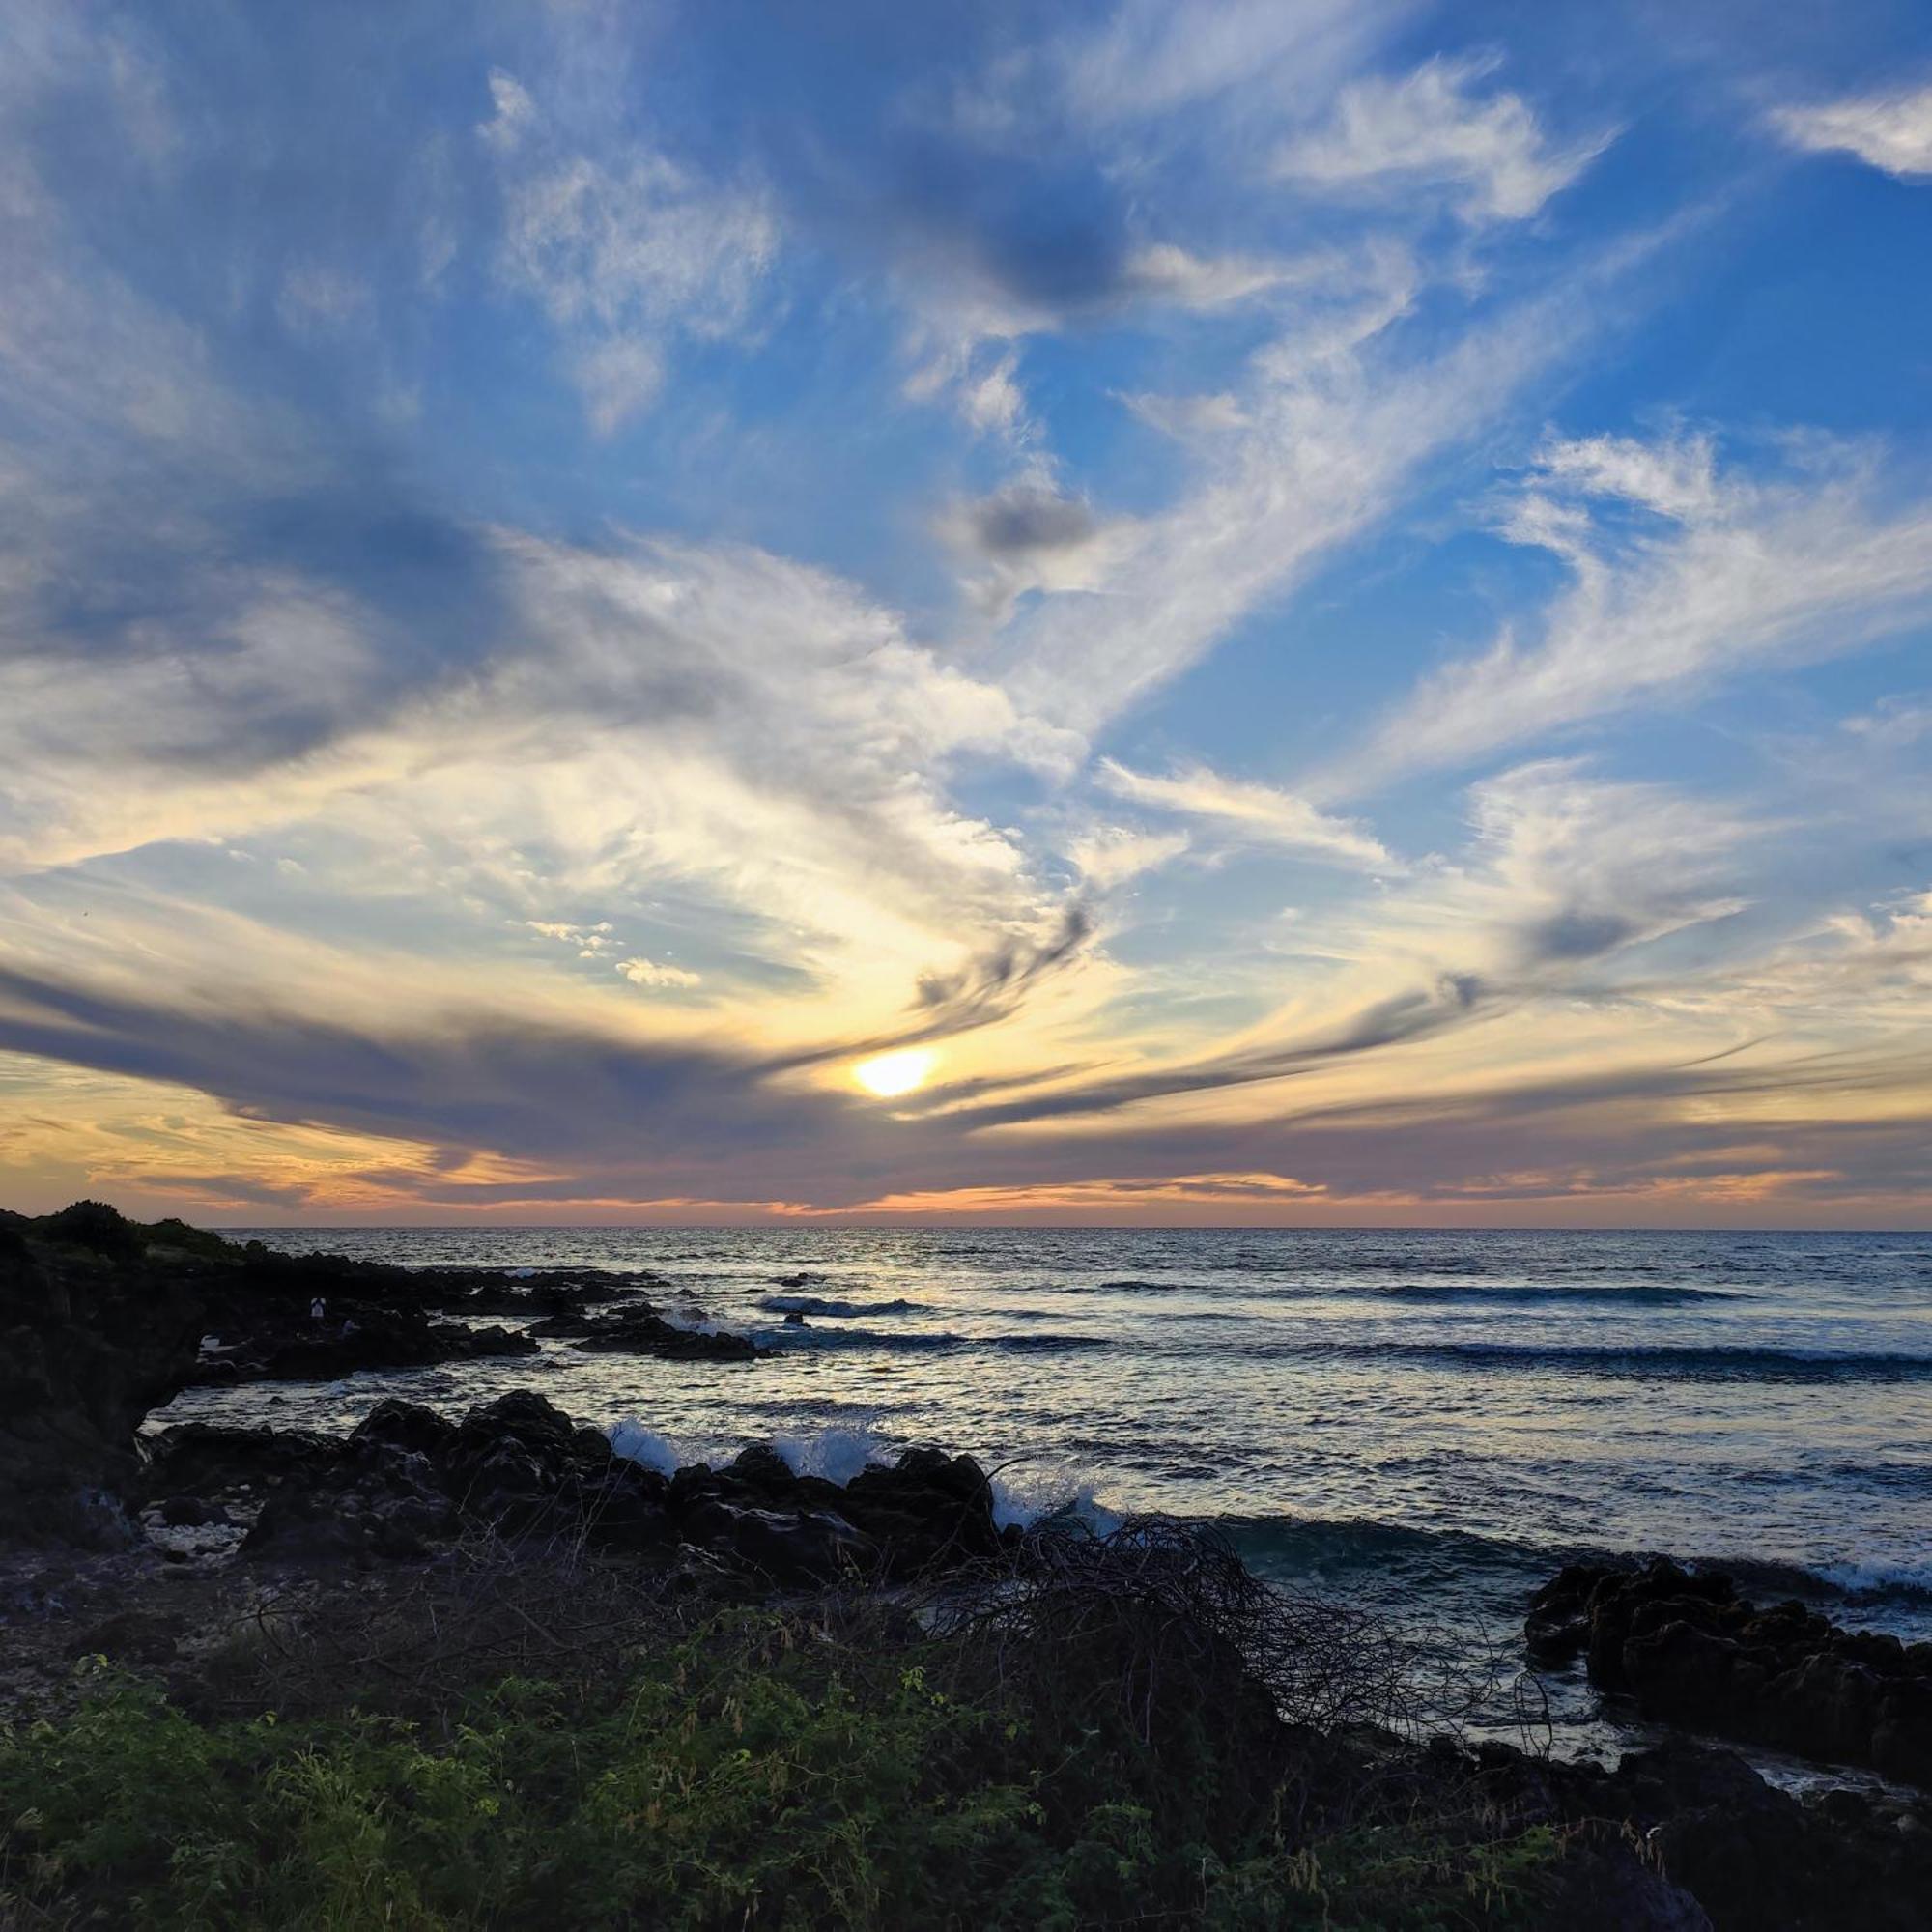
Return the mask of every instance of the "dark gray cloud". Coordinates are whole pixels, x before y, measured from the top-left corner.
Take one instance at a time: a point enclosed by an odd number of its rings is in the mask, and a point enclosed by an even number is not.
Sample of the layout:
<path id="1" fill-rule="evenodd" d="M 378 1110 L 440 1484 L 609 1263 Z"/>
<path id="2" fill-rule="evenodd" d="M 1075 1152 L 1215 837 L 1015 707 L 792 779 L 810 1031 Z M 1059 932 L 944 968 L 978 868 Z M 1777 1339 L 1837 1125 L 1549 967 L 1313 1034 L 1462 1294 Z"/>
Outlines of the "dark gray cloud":
<path id="1" fill-rule="evenodd" d="M 1070 1090 L 1016 1099 L 968 1111 L 962 1118 L 976 1126 L 1003 1125 L 1067 1116 L 1109 1113 L 1147 1100 L 1254 1084 L 1302 1074 L 1337 1059 L 1384 1048 L 1457 1025 L 1494 1007 L 1492 997 L 1473 974 L 1443 974 L 1430 987 L 1410 989 L 1366 1006 L 1316 1038 L 1292 1045 L 1214 1056 L 1180 1065 L 1091 1082 Z"/>
<path id="2" fill-rule="evenodd" d="M 1528 927 L 1523 936 L 1523 951 L 1532 963 L 1571 962 L 1598 957 L 1631 942 L 1644 931 L 1642 923 L 1624 913 L 1577 906 L 1566 909 Z"/>
<path id="3" fill-rule="evenodd" d="M 1094 534 L 1098 526 L 1091 509 L 1083 500 L 1064 497 L 1041 485 L 1016 482 L 966 507 L 965 524 L 979 549 L 990 557 L 998 558 L 1079 546 Z"/>
<path id="4" fill-rule="evenodd" d="M 1094 930 L 1093 919 L 1085 907 L 1077 903 L 1065 907 L 1052 932 L 1042 940 L 1009 938 L 996 943 L 952 973 L 923 975 L 918 984 L 916 1009 L 925 1015 L 928 1032 L 954 1031 L 1008 1016 L 1030 988 L 1043 977 L 1073 960 Z"/>
<path id="5" fill-rule="evenodd" d="M 771 1084 L 771 1064 L 720 1047 L 666 1045 L 490 1014 L 454 1015 L 441 1027 L 408 1032 L 312 1018 L 263 1002 L 201 1007 L 104 993 L 0 967 L 0 1047 L 129 1077 L 184 1085 L 213 1095 L 246 1117 L 332 1127 L 532 1159 L 599 1160 L 617 1143 L 640 1174 L 670 1164 L 682 1171 L 758 1155 L 762 1150 L 825 1136 L 848 1113 L 863 1135 L 865 1117 L 857 1101 Z"/>
<path id="6" fill-rule="evenodd" d="M 784 1079 L 796 1065 L 704 1045 L 668 1046 L 479 1013 L 411 1032 L 314 1021 L 262 1005 L 194 1009 L 0 970 L 0 1048 L 202 1091 L 244 1117 L 394 1137 L 430 1150 L 426 1164 L 371 1170 L 360 1179 L 456 1210 L 510 1202 L 796 1202 L 836 1213 L 892 1194 L 1114 1183 L 1157 1196 L 1176 1175 L 1214 1177 L 1196 1189 L 1237 1215 L 1280 1212 L 1239 1176 L 1287 1176 L 1340 1208 L 1362 1196 L 1364 1218 L 1380 1218 L 1391 1196 L 1458 1213 L 1563 1197 L 1585 1218 L 1593 1196 L 1653 1196 L 1667 1218 L 1676 1188 L 1786 1170 L 1794 1218 L 1826 1216 L 1874 1195 L 1922 1196 L 1932 1149 L 1932 1105 L 1911 1068 L 1879 1057 L 1790 1056 L 1764 1041 L 1680 1063 L 1560 1079 L 1504 1082 L 1486 1094 L 1368 1100 L 1236 1124 L 1128 1122 L 1064 1140 L 983 1132 L 991 1122 L 1051 1115 L 1053 1107 L 970 1110 L 917 1118 Z M 1481 988 L 1459 981 L 1406 1002 L 1378 1002 L 1304 1056 L 1369 1050 L 1481 1008 Z M 1885 1095 L 1885 1119 L 1753 1124 L 1745 1150 L 1731 1110 L 1686 1103 L 1804 1094 Z M 201 1172 L 167 1184 L 300 1215 L 301 1184 Z M 1296 1071 L 1287 1054 L 1204 1067 L 1223 1083 Z M 475 1179 L 464 1171 L 474 1152 L 532 1163 L 531 1175 Z M 1113 1108 L 1151 1088 L 1117 1083 L 1086 1090 Z M 1682 1218 L 1709 1220 L 1721 1207 L 1685 1193 Z"/>
<path id="7" fill-rule="evenodd" d="M 866 1037 L 826 1041 L 762 1062 L 763 1071 L 788 1072 L 937 1040 L 1011 1018 L 1039 980 L 1076 960 L 1095 929 L 1090 912 L 1077 902 L 1064 908 L 1049 933 L 1041 939 L 1003 938 L 951 972 L 922 975 L 904 1023 Z M 934 1089 L 956 1099 L 962 1088 Z M 1051 1070 L 1031 1077 L 1051 1078 Z"/>

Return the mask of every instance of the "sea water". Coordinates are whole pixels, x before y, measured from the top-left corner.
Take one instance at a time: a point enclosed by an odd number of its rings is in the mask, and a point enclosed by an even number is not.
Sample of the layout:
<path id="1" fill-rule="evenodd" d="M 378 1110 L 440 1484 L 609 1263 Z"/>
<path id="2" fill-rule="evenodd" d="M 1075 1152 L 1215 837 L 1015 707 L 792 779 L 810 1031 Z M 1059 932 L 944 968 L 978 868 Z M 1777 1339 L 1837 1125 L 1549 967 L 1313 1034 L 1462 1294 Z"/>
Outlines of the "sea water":
<path id="1" fill-rule="evenodd" d="M 1531 1588 L 1568 1557 L 1653 1551 L 1730 1567 L 1754 1596 L 1801 1596 L 1851 1624 L 1932 1636 L 1932 1236 L 1900 1234 L 1164 1230 L 328 1229 L 245 1231 L 275 1246 L 412 1264 L 650 1269 L 665 1279 L 648 1296 L 673 1318 L 748 1333 L 777 1352 L 755 1365 L 681 1364 L 544 1344 L 542 1356 L 354 1377 L 329 1386 L 288 1384 L 189 1392 L 159 1418 L 202 1417 L 343 1429 L 390 1392 L 454 1410 L 532 1385 L 575 1416 L 621 1431 L 628 1451 L 664 1463 L 727 1458 L 748 1442 L 774 1442 L 796 1463 L 838 1476 L 915 1442 L 970 1452 L 994 1470 L 1009 1518 L 1070 1497 L 1098 1518 L 1149 1510 L 1219 1522 L 1263 1574 L 1506 1643 Z"/>

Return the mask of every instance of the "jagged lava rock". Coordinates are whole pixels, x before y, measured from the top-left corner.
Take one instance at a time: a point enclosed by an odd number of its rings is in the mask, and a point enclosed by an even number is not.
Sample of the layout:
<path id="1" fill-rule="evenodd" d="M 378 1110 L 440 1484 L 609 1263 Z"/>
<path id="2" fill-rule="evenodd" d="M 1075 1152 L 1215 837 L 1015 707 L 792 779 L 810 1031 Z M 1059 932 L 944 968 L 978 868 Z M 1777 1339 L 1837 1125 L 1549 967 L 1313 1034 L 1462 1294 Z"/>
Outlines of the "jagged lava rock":
<path id="1" fill-rule="evenodd" d="M 745 1336 L 677 1326 L 648 1309 L 628 1310 L 587 1321 L 575 1347 L 587 1351 L 637 1353 L 671 1360 L 742 1362 L 754 1360 L 766 1353 Z M 558 1332 L 540 1323 L 543 1332 Z"/>
<path id="2" fill-rule="evenodd" d="M 1533 1597 L 1524 1634 L 1532 1658 L 1547 1664 L 1583 1654 L 1590 1681 L 1605 1691 L 1630 1695 L 1644 1716 L 1826 1761 L 1870 1767 L 1889 1776 L 1932 1788 L 1932 1644 L 1906 1645 L 1890 1635 L 1844 1631 L 1794 1601 L 1761 1608 L 1739 1598 L 1729 1577 L 1687 1571 L 1662 1558 L 1640 1569 L 1602 1565 L 1569 1566 Z"/>
<path id="3" fill-rule="evenodd" d="M 0 1538 L 99 1545 L 129 1534 L 117 1507 L 140 1472 L 134 1434 L 150 1408 L 173 1396 L 193 1366 L 200 1331 L 202 1297 L 190 1273 L 152 1265 L 143 1258 L 138 1230 L 101 1204 L 83 1203 L 41 1222 L 0 1224 Z"/>
<path id="4" fill-rule="evenodd" d="M 1594 1822 L 1619 1829 L 1670 1886 L 1691 1895 L 1718 1932 L 1922 1932 L 1932 1892 L 1932 1803 L 1839 1788 L 1803 1801 L 1773 1787 L 1734 1751 L 1676 1737 L 1656 1747 L 1626 1754 L 1614 1769 L 1530 1756 L 1500 1742 L 1485 1744 L 1474 1752 L 1474 1788 L 1486 1805 L 1521 1824 L 1551 1823 L 1574 1829 Z M 1628 1923 L 1640 1926 L 1677 1921 L 1640 1916 L 1634 1908 Z M 1615 1923 L 1579 1915 L 1549 1923 Z"/>

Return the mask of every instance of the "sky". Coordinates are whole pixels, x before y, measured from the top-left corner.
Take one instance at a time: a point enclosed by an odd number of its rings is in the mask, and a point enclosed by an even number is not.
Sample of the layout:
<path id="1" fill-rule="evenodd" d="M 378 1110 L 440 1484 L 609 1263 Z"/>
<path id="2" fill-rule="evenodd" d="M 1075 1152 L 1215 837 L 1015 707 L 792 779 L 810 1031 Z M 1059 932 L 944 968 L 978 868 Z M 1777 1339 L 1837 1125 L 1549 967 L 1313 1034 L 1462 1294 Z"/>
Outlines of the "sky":
<path id="1" fill-rule="evenodd" d="M 383 8 L 0 2 L 0 1202 L 35 1212 L 84 1195 L 216 1223 L 859 1222 L 1932 1226 L 1932 22 L 1918 1 L 1645 0 L 1125 0 L 1099 6 L 406 1 Z"/>

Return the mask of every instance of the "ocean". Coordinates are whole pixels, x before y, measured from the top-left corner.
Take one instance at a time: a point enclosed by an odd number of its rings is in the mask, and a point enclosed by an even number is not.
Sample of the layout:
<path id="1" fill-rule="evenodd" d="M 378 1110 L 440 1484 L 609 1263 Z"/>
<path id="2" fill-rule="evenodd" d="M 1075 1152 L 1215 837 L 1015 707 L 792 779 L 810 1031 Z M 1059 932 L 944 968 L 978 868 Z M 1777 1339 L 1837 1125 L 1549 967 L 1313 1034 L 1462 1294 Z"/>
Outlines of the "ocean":
<path id="1" fill-rule="evenodd" d="M 1754 1595 L 1804 1597 L 1845 1623 L 1932 1636 L 1932 1236 L 1925 1234 L 1245 1230 L 341 1229 L 230 1230 L 296 1252 L 314 1248 L 406 1264 L 651 1269 L 668 1282 L 649 1296 L 674 1318 L 749 1333 L 778 1352 L 757 1365 L 677 1364 L 545 1346 L 542 1357 L 185 1394 L 161 1414 L 342 1429 L 389 1392 L 455 1410 L 530 1385 L 649 1461 L 718 1460 L 758 1441 L 834 1478 L 914 1442 L 970 1452 L 996 1472 L 1006 1510 L 1019 1516 L 1069 1498 L 1097 1518 L 1151 1510 L 1219 1522 L 1262 1574 L 1447 1630 L 1459 1645 L 1508 1651 L 1529 1591 L 1566 1559 L 1595 1552 L 1658 1552 L 1729 1567 Z M 1555 1721 L 1588 1723 L 1587 1699 L 1559 1689 Z"/>

